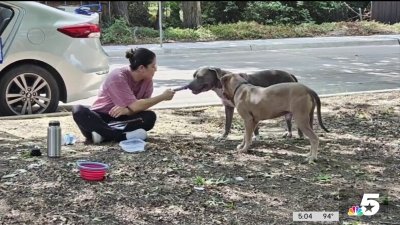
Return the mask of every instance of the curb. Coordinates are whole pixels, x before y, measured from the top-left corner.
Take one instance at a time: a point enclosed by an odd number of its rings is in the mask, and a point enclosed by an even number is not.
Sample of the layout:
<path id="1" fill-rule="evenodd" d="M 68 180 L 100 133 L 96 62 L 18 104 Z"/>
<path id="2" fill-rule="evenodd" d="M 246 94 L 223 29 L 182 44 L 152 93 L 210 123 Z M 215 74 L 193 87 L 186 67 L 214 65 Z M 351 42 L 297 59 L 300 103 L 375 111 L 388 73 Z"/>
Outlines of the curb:
<path id="1" fill-rule="evenodd" d="M 192 43 L 165 43 L 163 47 L 161 47 L 157 44 L 132 45 L 118 46 L 102 46 L 109 57 L 125 57 L 125 51 L 131 48 L 142 47 L 148 48 L 158 55 L 184 54 L 207 53 L 237 52 L 240 51 L 262 51 L 267 50 L 290 49 L 313 48 L 343 47 L 356 46 L 381 45 L 393 45 L 400 46 L 400 37 L 392 37 L 382 37 L 377 38 L 371 37 L 344 37 L 342 41 L 338 38 L 333 37 L 327 38 L 317 38 L 317 40 L 311 38 L 297 39 L 275 39 L 263 40 L 241 41 L 221 41 L 198 43 L 200 42 Z"/>

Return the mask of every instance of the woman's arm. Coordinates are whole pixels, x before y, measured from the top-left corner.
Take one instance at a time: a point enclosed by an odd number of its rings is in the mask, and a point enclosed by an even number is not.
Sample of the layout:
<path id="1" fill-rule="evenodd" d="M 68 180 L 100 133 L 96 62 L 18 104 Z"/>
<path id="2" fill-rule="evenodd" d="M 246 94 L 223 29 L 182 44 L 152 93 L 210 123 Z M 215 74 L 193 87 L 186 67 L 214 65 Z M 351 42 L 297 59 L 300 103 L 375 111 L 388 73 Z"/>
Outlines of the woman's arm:
<path id="1" fill-rule="evenodd" d="M 162 101 L 167 100 L 171 100 L 173 97 L 175 93 L 173 90 L 169 89 L 157 96 L 151 98 L 143 99 L 138 100 L 131 104 L 126 107 L 116 106 L 115 106 L 109 111 L 109 115 L 115 118 L 116 118 L 123 115 L 133 115 L 137 113 L 145 110 L 157 104 Z"/>
<path id="2" fill-rule="evenodd" d="M 149 98 L 145 99 L 141 99 L 136 101 L 128 106 L 129 112 L 130 110 L 129 115 L 135 114 L 142 111 L 146 110 L 151 107 L 163 101 L 172 99 L 175 93 L 173 90 L 169 89 L 167 90 L 165 90 L 162 94 Z"/>

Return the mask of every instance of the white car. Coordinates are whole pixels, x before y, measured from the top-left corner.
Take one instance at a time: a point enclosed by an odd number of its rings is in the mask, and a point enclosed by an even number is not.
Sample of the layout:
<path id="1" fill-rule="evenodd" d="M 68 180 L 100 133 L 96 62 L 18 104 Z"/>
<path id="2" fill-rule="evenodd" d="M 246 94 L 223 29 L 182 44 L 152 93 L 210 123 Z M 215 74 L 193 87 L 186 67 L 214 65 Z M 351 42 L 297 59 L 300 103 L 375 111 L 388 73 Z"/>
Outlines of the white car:
<path id="1" fill-rule="evenodd" d="M 56 111 L 60 100 L 65 103 L 90 97 L 96 95 L 101 84 L 109 70 L 108 58 L 100 43 L 100 34 L 99 17 L 69 13 L 37 2 L 0 1 L 0 32 L 2 44 L 2 56 L 0 66 L 0 116 L 47 113 Z"/>

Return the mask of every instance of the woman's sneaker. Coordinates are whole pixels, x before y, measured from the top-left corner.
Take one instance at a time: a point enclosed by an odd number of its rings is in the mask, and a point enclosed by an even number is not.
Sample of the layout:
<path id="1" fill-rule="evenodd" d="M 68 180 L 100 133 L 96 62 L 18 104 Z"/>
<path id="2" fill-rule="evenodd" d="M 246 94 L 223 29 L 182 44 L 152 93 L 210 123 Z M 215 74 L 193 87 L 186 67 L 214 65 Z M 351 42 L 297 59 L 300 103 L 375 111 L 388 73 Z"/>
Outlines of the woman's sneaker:
<path id="1" fill-rule="evenodd" d="M 126 132 L 126 138 L 129 139 L 137 139 L 146 140 L 147 138 L 147 134 L 146 130 L 145 130 L 141 128 L 139 129 L 138 129 L 128 132 Z"/>
<path id="2" fill-rule="evenodd" d="M 92 140 L 94 144 L 98 144 L 102 142 L 104 140 L 102 136 L 97 133 L 93 131 L 92 134 Z"/>

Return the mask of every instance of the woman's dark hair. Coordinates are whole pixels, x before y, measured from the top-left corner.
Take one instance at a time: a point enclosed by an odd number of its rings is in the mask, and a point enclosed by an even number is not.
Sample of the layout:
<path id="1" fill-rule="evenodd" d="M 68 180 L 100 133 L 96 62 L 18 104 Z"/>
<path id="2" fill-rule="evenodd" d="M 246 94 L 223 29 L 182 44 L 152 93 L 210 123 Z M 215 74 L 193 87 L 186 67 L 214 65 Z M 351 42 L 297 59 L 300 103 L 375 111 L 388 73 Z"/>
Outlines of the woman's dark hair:
<path id="1" fill-rule="evenodd" d="M 131 49 L 127 51 L 126 52 L 126 58 L 129 59 L 130 64 L 130 68 L 133 70 L 135 70 L 141 65 L 145 66 L 146 67 L 153 62 L 154 59 L 156 55 L 155 54 L 155 53 L 148 49 L 144 48 L 136 48 L 135 50 Z"/>

